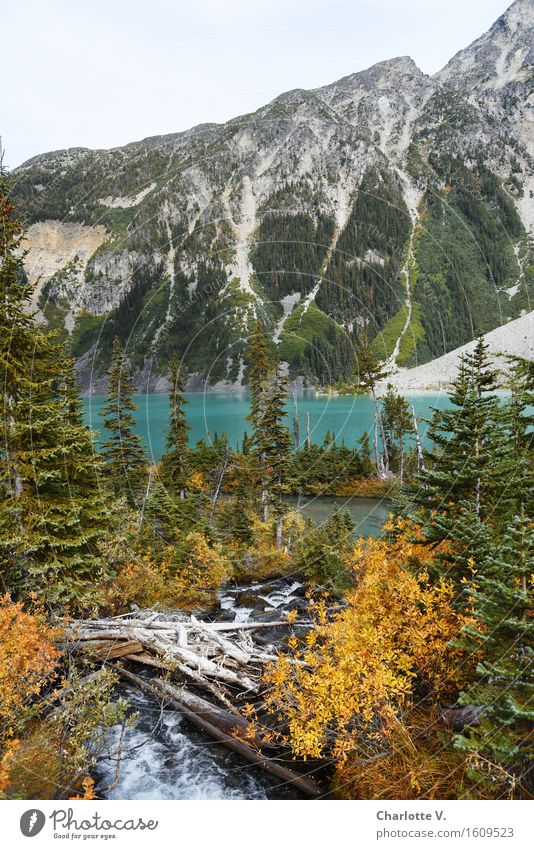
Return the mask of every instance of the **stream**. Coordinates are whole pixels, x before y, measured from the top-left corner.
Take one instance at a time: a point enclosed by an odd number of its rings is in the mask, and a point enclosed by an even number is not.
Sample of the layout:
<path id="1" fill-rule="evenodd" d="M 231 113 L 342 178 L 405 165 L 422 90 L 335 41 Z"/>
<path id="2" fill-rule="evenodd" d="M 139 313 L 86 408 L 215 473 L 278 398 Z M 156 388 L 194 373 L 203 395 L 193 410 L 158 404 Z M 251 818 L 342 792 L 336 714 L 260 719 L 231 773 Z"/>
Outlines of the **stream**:
<path id="1" fill-rule="evenodd" d="M 124 746 L 126 755 L 121 763 L 118 781 L 112 789 L 102 795 L 109 799 L 300 799 L 306 798 L 300 791 L 247 762 L 192 726 L 173 709 L 161 707 L 159 702 L 132 688 L 121 687 L 121 694 L 127 696 L 133 709 L 140 714 L 136 728 L 126 731 Z M 220 596 L 220 609 L 216 615 L 217 620 L 235 621 L 258 620 L 267 621 L 280 619 L 280 611 L 305 605 L 303 584 L 293 579 L 279 579 L 262 583 L 229 585 Z M 100 764 L 96 774 L 96 790 L 112 784 L 116 776 L 116 763 L 111 761 Z M 261 633 L 268 639 L 274 638 L 277 632 L 267 629 Z M 119 742 L 119 727 L 113 730 L 113 742 Z"/>
<path id="2" fill-rule="evenodd" d="M 114 783 L 114 787 L 102 795 L 110 799 L 307 799 L 300 791 L 247 762 L 192 726 L 171 708 L 162 708 L 159 702 L 132 688 L 121 686 L 121 693 L 129 698 L 132 709 L 140 714 L 137 726 L 126 731 L 124 746 L 125 753 L 116 783 L 116 763 L 112 761 L 101 763 L 96 774 L 96 791 Z M 286 577 L 269 581 L 243 584 L 231 583 L 224 588 L 219 599 L 219 609 L 209 617 L 227 621 L 278 621 L 282 611 L 306 609 L 305 586 L 297 578 Z M 357 526 L 357 533 L 363 536 L 378 535 L 388 512 L 386 502 L 369 499 L 338 500 L 338 504 L 349 508 Z M 334 499 L 316 498 L 300 506 L 304 513 L 318 521 L 324 521 L 333 509 Z M 280 630 L 262 630 L 263 637 L 274 642 L 280 639 Z M 118 727 L 113 733 L 118 741 Z"/>

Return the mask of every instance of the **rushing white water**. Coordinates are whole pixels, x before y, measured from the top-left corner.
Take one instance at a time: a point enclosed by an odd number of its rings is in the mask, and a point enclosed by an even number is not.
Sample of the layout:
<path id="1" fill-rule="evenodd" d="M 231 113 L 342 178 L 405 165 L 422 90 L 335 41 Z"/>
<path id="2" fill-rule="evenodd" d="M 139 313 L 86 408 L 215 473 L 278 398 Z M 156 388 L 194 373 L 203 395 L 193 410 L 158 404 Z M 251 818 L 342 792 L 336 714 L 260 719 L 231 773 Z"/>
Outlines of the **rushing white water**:
<path id="1" fill-rule="evenodd" d="M 162 709 L 158 702 L 133 689 L 126 691 L 132 708 L 140 714 L 135 728 L 126 731 L 124 745 L 125 758 L 121 761 L 118 780 L 115 784 L 117 763 L 111 759 L 98 767 L 96 790 L 109 799 L 265 799 L 302 798 L 298 791 L 246 762 L 191 726 L 175 711 L 169 708 Z M 221 614 L 231 620 L 246 621 L 251 615 L 255 618 L 280 619 L 280 609 L 290 609 L 303 594 L 303 585 L 296 581 L 280 579 L 271 582 L 226 588 L 220 599 Z M 118 743 L 120 731 L 119 727 L 113 730 L 114 743 Z"/>
<path id="2" fill-rule="evenodd" d="M 178 713 L 171 710 L 161 710 L 158 703 L 132 690 L 127 693 L 132 706 L 140 715 L 138 727 L 127 731 L 124 746 L 126 756 L 121 763 L 118 784 L 103 795 L 111 799 L 161 799 L 165 800 L 196 799 L 266 799 L 268 790 L 272 792 L 277 782 L 227 752 L 217 744 L 197 733 L 184 722 Z M 116 764 L 110 761 L 101 765 L 98 771 L 97 789 L 103 789 L 114 781 Z M 120 733 L 118 728 L 114 732 L 116 742 Z"/>
<path id="3" fill-rule="evenodd" d="M 303 588 L 303 584 L 296 581 L 288 583 L 283 580 L 268 584 L 260 583 L 250 585 L 245 588 L 241 587 L 226 589 L 220 597 L 220 609 L 234 614 L 234 621 L 248 621 L 252 613 L 259 614 L 272 612 L 280 608 L 291 608 L 291 602 L 297 598 L 298 591 Z M 244 594 L 247 599 L 255 600 L 254 608 L 247 605 L 239 602 Z"/>

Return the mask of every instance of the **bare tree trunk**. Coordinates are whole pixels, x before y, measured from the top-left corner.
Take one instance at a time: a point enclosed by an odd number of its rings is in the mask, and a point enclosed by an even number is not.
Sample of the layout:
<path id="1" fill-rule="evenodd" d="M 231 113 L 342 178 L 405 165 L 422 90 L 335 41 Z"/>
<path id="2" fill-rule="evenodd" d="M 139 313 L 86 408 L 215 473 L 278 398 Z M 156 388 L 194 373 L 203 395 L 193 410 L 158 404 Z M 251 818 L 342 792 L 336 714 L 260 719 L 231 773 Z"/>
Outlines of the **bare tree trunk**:
<path id="1" fill-rule="evenodd" d="M 412 411 L 414 431 L 415 436 L 419 470 L 425 471 L 425 467 L 423 450 L 418 428 L 418 423 L 416 414 L 414 406 L 412 406 Z"/>
<path id="2" fill-rule="evenodd" d="M 373 387 L 371 391 L 375 405 L 376 414 L 375 421 L 375 440 L 376 454 L 378 458 L 378 447 L 377 445 L 378 439 L 376 422 L 380 428 L 382 444 L 382 448 L 380 464 L 380 472 L 381 476 L 385 476 L 389 471 L 389 456 L 383 423 L 378 398 L 377 398 Z"/>
<path id="3" fill-rule="evenodd" d="M 377 475 L 381 475 L 382 473 L 381 459 L 378 452 L 378 430 L 377 413 L 375 412 L 374 426 L 373 431 L 374 437 L 373 441 L 374 443 L 375 465 Z"/>
<path id="4" fill-rule="evenodd" d="M 209 519 L 209 523 L 212 524 L 213 522 L 216 506 L 220 492 L 220 491 L 228 463 L 229 453 L 228 448 L 225 449 L 223 462 L 219 468 L 219 473 L 213 498 L 212 503 Z"/>
<path id="5" fill-rule="evenodd" d="M 150 469 L 148 475 L 147 486 L 141 507 L 138 529 L 138 533 L 140 533 L 142 528 L 144 517 L 145 508 L 150 494 L 151 485 L 152 481 L 152 469 Z"/>
<path id="6" fill-rule="evenodd" d="M 403 439 L 404 438 L 400 437 L 399 442 L 400 453 L 399 470 L 400 482 L 402 486 L 403 481 L 404 465 L 404 452 Z"/>
<path id="7" fill-rule="evenodd" d="M 266 524 L 269 520 L 269 505 L 267 497 L 267 492 L 265 489 L 262 492 L 263 518 L 263 520 Z"/>
<path id="8" fill-rule="evenodd" d="M 307 412 L 306 429 L 306 446 L 309 451 L 311 447 L 311 438 L 310 421 L 310 417 L 309 412 Z"/>
<path id="9" fill-rule="evenodd" d="M 276 549 L 279 550 L 282 548 L 283 528 L 283 514 L 280 512 L 277 518 L 276 533 Z"/>

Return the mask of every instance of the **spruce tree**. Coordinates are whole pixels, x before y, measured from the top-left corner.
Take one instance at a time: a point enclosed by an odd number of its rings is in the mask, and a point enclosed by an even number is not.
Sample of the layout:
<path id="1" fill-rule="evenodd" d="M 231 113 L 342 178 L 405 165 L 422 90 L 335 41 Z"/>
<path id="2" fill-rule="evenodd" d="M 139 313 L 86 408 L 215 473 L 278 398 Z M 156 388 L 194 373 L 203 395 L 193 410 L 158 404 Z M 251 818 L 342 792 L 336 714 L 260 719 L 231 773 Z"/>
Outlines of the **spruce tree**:
<path id="1" fill-rule="evenodd" d="M 280 549 L 282 540 L 282 520 L 284 509 L 282 497 L 290 463 L 291 438 L 284 420 L 287 400 L 287 379 L 282 374 L 280 366 L 276 366 L 264 387 L 260 406 L 261 414 L 257 421 L 255 432 L 255 442 L 258 454 L 261 459 L 264 500 L 265 505 L 272 506 L 277 519 L 276 544 Z M 269 513 L 268 509 L 265 517 L 267 521 Z"/>
<path id="2" fill-rule="evenodd" d="M 240 542 L 248 545 L 253 541 L 252 524 L 249 515 L 253 506 L 253 501 L 255 466 L 249 453 L 238 456 L 235 473 L 236 477 L 235 495 L 230 518 L 230 534 Z"/>
<path id="3" fill-rule="evenodd" d="M 263 411 L 263 393 L 266 382 L 272 372 L 273 364 L 270 355 L 268 341 L 264 328 L 259 321 L 255 321 L 250 335 L 246 355 L 248 366 L 248 383 L 251 397 L 250 404 L 250 413 L 247 417 L 256 428 Z"/>
<path id="4" fill-rule="evenodd" d="M 250 445 L 253 449 L 253 453 L 256 463 L 256 474 L 251 477 L 250 481 L 256 483 L 261 482 L 261 502 L 264 522 L 267 522 L 269 517 L 269 503 L 265 486 L 266 472 L 266 459 L 259 448 L 257 437 L 258 430 L 264 411 L 266 385 L 274 367 L 270 357 L 267 337 L 260 321 L 254 321 L 249 338 L 246 354 L 246 359 L 248 367 L 248 382 L 250 394 L 250 411 L 246 418 L 252 425 L 252 435 Z M 242 445 L 244 453 L 247 440 L 246 434 Z"/>
<path id="5" fill-rule="evenodd" d="M 361 464 L 363 474 L 367 476 L 370 475 L 372 469 L 371 460 L 371 455 L 370 440 L 368 431 L 364 431 L 362 435 L 358 440 L 358 445 L 359 447 L 358 454 Z"/>
<path id="6" fill-rule="evenodd" d="M 1 382 L 0 419 L 2 438 L 0 453 L 0 559 L 4 589 L 20 594 L 45 593 L 49 603 L 80 605 L 86 604 L 103 576 L 103 562 L 99 556 L 98 543 L 106 528 L 107 511 L 98 480 L 98 459 L 94 458 L 90 431 L 84 426 L 70 362 L 56 336 L 35 325 L 31 307 L 32 287 L 28 286 L 23 267 L 24 254 L 21 250 L 23 229 L 9 200 L 6 175 L 0 171 L 0 378 Z"/>
<path id="7" fill-rule="evenodd" d="M 107 373 L 108 383 L 106 400 L 100 412 L 105 427 L 109 434 L 102 448 L 102 455 L 110 485 L 117 496 L 126 498 L 131 505 L 140 506 L 146 485 L 147 477 L 147 463 L 141 439 L 135 432 L 135 420 L 132 414 L 138 409 L 132 398 L 133 386 L 128 362 L 118 337 L 114 341 L 110 367 Z"/>
<path id="8" fill-rule="evenodd" d="M 375 356 L 370 340 L 365 332 L 361 332 L 356 341 L 356 374 L 360 386 L 370 391 L 375 405 L 374 442 L 375 463 L 376 473 L 383 477 L 389 474 L 389 458 L 385 431 L 379 401 L 377 395 L 377 384 L 387 377 L 388 372 Z M 378 446 L 378 435 L 379 431 L 381 436 L 382 448 L 379 453 Z"/>
<path id="9" fill-rule="evenodd" d="M 170 420 L 166 443 L 166 452 L 161 459 L 161 479 L 173 493 L 178 493 L 181 499 L 185 499 L 188 468 L 189 447 L 188 442 L 188 432 L 191 428 L 187 423 L 185 412 L 184 382 L 182 368 L 176 355 L 174 353 L 171 364 L 169 400 L 170 404 Z"/>
<path id="10" fill-rule="evenodd" d="M 419 471 L 417 486 L 409 489 L 412 501 L 421 508 L 425 538 L 432 542 L 448 541 L 450 549 L 439 558 L 444 571 L 457 582 L 460 590 L 473 577 L 469 562 L 476 555 L 475 560 L 485 556 L 488 536 L 496 540 L 503 525 L 513 514 L 519 485 L 519 470 L 513 450 L 506 410 L 501 409 L 497 396 L 491 391 L 495 388 L 494 376 L 489 366 L 485 346 L 480 340 L 473 355 L 463 359 L 450 396 L 453 406 L 443 410 L 435 410 L 428 431 L 433 446 L 426 459 L 425 468 Z"/>
<path id="11" fill-rule="evenodd" d="M 386 394 L 382 400 L 384 430 L 390 463 L 395 463 L 402 484 L 404 474 L 404 438 L 412 429 L 412 421 L 408 403 L 400 394 L 396 392 L 392 384 L 388 384 Z"/>
<path id="12" fill-rule="evenodd" d="M 484 386 L 488 385 L 486 372 L 481 372 L 479 365 L 474 373 L 469 364 L 463 358 L 450 395 L 452 407 L 442 410 L 435 410 L 428 431 L 433 446 L 428 455 L 427 468 L 419 475 L 425 489 L 421 491 L 422 503 L 430 509 L 439 510 L 456 509 L 461 502 L 468 501 L 472 503 L 477 514 L 489 513 L 491 505 L 490 473 L 500 457 L 495 455 L 495 436 L 502 424 L 499 414 L 499 402 L 494 394 L 484 394 L 476 375 L 482 373 Z"/>
<path id="13" fill-rule="evenodd" d="M 498 545 L 489 547 L 485 560 L 479 563 L 471 593 L 477 625 L 465 629 L 462 647 L 480 655 L 476 680 L 461 697 L 461 703 L 476 705 L 480 714 L 479 725 L 456 737 L 456 747 L 478 752 L 511 773 L 517 779 L 524 794 L 529 773 L 532 780 L 534 749 L 530 736 L 534 721 L 534 623 L 531 615 L 534 602 L 532 575 L 534 567 L 534 526 L 531 518 L 524 515 L 515 517 L 509 524 Z"/>

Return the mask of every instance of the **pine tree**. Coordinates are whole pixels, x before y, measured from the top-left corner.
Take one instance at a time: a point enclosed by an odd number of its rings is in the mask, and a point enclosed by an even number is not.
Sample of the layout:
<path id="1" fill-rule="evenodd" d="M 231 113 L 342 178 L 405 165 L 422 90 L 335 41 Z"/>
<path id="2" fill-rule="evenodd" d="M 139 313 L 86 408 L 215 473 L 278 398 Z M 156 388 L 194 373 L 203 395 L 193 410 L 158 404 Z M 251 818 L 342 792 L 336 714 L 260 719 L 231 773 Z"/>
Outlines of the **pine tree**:
<path id="1" fill-rule="evenodd" d="M 73 358 L 68 355 L 64 361 L 59 389 L 59 396 L 62 408 L 62 419 L 64 426 L 64 439 L 69 441 L 69 450 L 64 452 L 64 470 L 72 501 L 76 499 L 79 504 L 78 527 L 86 543 L 97 545 L 109 523 L 109 500 L 104 483 L 104 471 L 101 457 L 95 448 L 96 433 L 91 431 L 85 423 L 79 387 L 75 378 Z"/>
<path id="2" fill-rule="evenodd" d="M 498 398 L 493 394 L 482 396 L 478 385 L 465 360 L 463 360 L 450 397 L 453 407 L 442 410 L 435 410 L 428 431 L 433 447 L 428 456 L 428 467 L 420 476 L 425 488 L 421 495 L 424 504 L 431 509 L 446 510 L 450 504 L 455 510 L 462 501 L 470 501 L 478 514 L 491 509 L 490 493 L 486 485 L 489 481 L 489 472 L 499 458 L 494 455 L 495 442 L 494 437 L 500 424 Z"/>
<path id="3" fill-rule="evenodd" d="M 479 725 L 456 737 L 456 747 L 479 752 L 515 776 L 524 792 L 529 773 L 531 780 L 534 754 L 530 733 L 534 722 L 534 623 L 531 616 L 534 600 L 532 573 L 534 568 L 534 527 L 531 517 L 515 516 L 508 526 L 498 546 L 489 547 L 485 560 L 478 562 L 474 585 L 471 592 L 477 625 L 465 630 L 462 646 L 482 656 L 477 668 L 477 679 L 461 698 L 461 703 L 476 705 L 480 714 Z"/>
<path id="4" fill-rule="evenodd" d="M 358 440 L 359 450 L 358 454 L 361 462 L 363 475 L 369 476 L 372 468 L 371 463 L 371 455 L 370 440 L 368 431 L 364 431 L 362 435 Z"/>
<path id="5" fill-rule="evenodd" d="M 281 548 L 282 522 L 284 508 L 282 497 L 286 477 L 288 472 L 291 447 L 291 438 L 284 420 L 287 400 L 287 380 L 282 374 L 280 366 L 276 366 L 264 384 L 258 408 L 259 413 L 255 421 L 254 441 L 257 455 L 260 459 L 260 473 L 262 481 L 262 500 L 264 507 L 264 522 L 269 520 L 269 506 L 272 506 L 277 518 L 276 545 Z"/>
<path id="6" fill-rule="evenodd" d="M 111 487 L 117 496 L 126 497 L 129 503 L 135 506 L 140 506 L 144 494 L 147 478 L 147 463 L 141 439 L 135 432 L 135 420 L 132 414 L 138 409 L 132 399 L 133 387 L 129 366 L 118 336 L 114 341 L 111 363 L 108 372 L 108 385 L 106 401 L 100 412 L 105 428 L 109 431 L 109 435 L 102 448 L 102 455 Z"/>
<path id="7" fill-rule="evenodd" d="M 374 441 L 375 464 L 377 475 L 386 476 L 389 472 L 389 458 L 386 438 L 380 406 L 376 391 L 378 383 L 387 377 L 387 371 L 375 356 L 370 340 L 365 332 L 361 332 L 356 341 L 356 373 L 360 386 L 371 392 L 375 406 Z M 382 448 L 379 453 L 378 446 L 378 434 L 380 430 Z"/>
<path id="8" fill-rule="evenodd" d="M 181 499 L 185 498 L 188 467 L 189 448 L 188 443 L 188 432 L 191 428 L 187 423 L 185 411 L 186 400 L 184 396 L 184 383 L 181 365 L 176 355 L 172 356 L 170 382 L 171 386 L 169 398 L 170 404 L 170 421 L 166 444 L 167 451 L 163 456 L 161 462 L 161 478 L 171 491 L 179 494 Z"/>
<path id="9" fill-rule="evenodd" d="M 252 541 L 252 524 L 249 515 L 253 506 L 253 501 L 255 466 L 252 456 L 248 454 L 243 454 L 238 457 L 236 471 L 236 478 L 235 495 L 230 518 L 230 534 L 240 542 L 249 545 Z"/>
<path id="10" fill-rule="evenodd" d="M 392 384 L 388 384 L 386 394 L 382 400 L 384 431 L 390 462 L 396 462 L 401 484 L 404 476 L 404 438 L 412 429 L 412 419 L 407 401 L 399 394 L 395 390 Z"/>
<path id="11" fill-rule="evenodd" d="M 266 382 L 272 371 L 273 365 L 270 355 L 267 337 L 260 321 L 255 321 L 250 336 L 246 355 L 248 366 L 248 382 L 251 396 L 250 413 L 247 417 L 256 428 L 263 411 L 263 392 Z"/>
<path id="12" fill-rule="evenodd" d="M 488 534 L 497 540 L 499 530 L 514 513 L 519 484 L 517 458 L 514 454 L 506 410 L 501 410 L 497 396 L 490 391 L 494 388 L 494 376 L 488 364 L 485 346 L 480 341 L 472 357 L 463 359 L 450 397 L 453 407 L 442 410 L 435 410 L 428 432 L 433 444 L 424 469 L 419 470 L 417 486 L 408 490 L 414 503 L 422 508 L 425 538 L 432 542 L 450 541 L 449 552 L 439 555 L 444 571 L 461 585 L 472 578 L 469 561 L 474 552 L 482 556 L 485 550 L 482 540 Z"/>
<path id="13" fill-rule="evenodd" d="M 0 171 L 0 377 L 2 385 L 0 420 L 3 438 L 0 453 L 0 559 L 5 589 L 21 594 L 44 593 L 50 603 L 85 605 L 103 576 L 103 563 L 99 555 L 98 544 L 106 528 L 107 511 L 98 480 L 99 461 L 94 457 L 90 431 L 84 426 L 70 362 L 66 360 L 64 349 L 54 333 L 46 332 L 34 324 L 30 307 L 32 291 L 26 280 L 21 249 L 23 230 L 9 199 L 6 175 Z"/>

